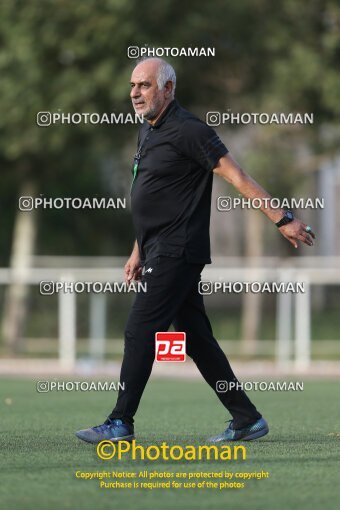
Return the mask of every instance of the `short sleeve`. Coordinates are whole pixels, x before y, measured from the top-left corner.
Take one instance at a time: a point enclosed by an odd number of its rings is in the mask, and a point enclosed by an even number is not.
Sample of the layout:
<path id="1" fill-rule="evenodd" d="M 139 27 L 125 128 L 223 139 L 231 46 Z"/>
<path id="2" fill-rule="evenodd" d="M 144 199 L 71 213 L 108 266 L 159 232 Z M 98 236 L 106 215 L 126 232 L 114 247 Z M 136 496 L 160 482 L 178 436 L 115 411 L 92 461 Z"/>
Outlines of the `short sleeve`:
<path id="1" fill-rule="evenodd" d="M 198 119 L 189 119 L 184 121 L 179 133 L 179 140 L 178 140 L 181 151 L 189 158 L 194 160 L 197 164 L 209 172 L 215 168 L 220 158 L 229 152 L 228 150 L 216 133 L 213 128 Z"/>

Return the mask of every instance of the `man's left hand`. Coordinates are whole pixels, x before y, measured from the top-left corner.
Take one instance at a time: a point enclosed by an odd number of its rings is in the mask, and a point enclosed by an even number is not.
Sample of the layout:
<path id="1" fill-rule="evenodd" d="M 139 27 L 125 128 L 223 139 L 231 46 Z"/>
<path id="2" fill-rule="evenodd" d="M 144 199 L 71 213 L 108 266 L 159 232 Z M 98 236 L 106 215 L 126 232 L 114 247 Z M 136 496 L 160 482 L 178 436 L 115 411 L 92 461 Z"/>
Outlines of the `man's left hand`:
<path id="1" fill-rule="evenodd" d="M 295 218 L 293 221 L 279 228 L 279 230 L 284 237 L 296 248 L 298 247 L 297 240 L 301 241 L 309 246 L 313 246 L 313 239 L 315 239 L 315 234 L 310 228 L 307 232 L 307 225 Z"/>

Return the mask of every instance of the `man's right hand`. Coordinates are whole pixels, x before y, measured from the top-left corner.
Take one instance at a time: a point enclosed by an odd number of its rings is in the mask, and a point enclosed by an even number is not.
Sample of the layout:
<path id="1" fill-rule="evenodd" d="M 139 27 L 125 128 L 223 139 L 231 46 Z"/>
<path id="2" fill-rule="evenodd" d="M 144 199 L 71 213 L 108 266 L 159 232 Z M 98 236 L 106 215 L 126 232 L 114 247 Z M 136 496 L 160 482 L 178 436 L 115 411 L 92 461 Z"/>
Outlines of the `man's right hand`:
<path id="1" fill-rule="evenodd" d="M 141 279 L 142 268 L 140 262 L 139 254 L 134 253 L 133 252 L 124 267 L 125 278 L 125 282 L 130 283 L 132 279 L 137 281 Z"/>

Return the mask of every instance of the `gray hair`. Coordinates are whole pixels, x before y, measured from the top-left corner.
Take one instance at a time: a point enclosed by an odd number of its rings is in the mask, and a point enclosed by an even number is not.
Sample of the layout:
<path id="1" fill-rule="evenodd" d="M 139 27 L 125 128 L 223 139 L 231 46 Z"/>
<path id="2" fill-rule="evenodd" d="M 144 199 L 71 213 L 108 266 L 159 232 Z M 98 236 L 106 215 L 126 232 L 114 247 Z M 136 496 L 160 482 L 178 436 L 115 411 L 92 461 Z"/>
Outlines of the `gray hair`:
<path id="1" fill-rule="evenodd" d="M 174 68 L 167 62 L 165 60 L 158 57 L 146 57 L 141 59 L 137 62 L 135 67 L 141 63 L 147 60 L 154 59 L 159 62 L 159 66 L 157 70 L 157 76 L 156 78 L 159 90 L 163 89 L 165 85 L 168 81 L 171 81 L 173 85 L 172 94 L 173 99 L 175 95 L 176 81 L 176 74 Z"/>

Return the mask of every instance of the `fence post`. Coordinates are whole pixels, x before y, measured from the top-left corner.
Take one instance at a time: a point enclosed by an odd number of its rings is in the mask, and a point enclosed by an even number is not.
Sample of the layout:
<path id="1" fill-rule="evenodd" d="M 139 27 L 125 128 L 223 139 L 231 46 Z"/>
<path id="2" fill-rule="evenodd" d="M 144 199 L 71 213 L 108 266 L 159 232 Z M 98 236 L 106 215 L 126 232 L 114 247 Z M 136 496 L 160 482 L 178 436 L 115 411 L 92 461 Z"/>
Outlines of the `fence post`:
<path id="1" fill-rule="evenodd" d="M 58 294 L 59 308 L 58 312 L 59 330 L 59 360 L 62 367 L 71 370 L 74 368 L 76 359 L 76 294 L 73 292 L 65 292 L 64 287 Z M 61 281 L 66 282 L 73 282 L 73 276 L 69 274 L 66 274 L 61 277 Z"/>
<path id="2" fill-rule="evenodd" d="M 304 281 L 305 293 L 297 293 L 295 299 L 296 304 L 295 311 L 295 367 L 299 370 L 303 370 L 309 367 L 311 356 L 311 311 L 310 288 L 310 284 L 305 275 L 300 275 L 300 278 L 297 278 L 297 281 Z"/>
<path id="3" fill-rule="evenodd" d="M 279 292 L 277 297 L 276 330 L 276 362 L 280 368 L 286 368 L 290 361 L 292 348 L 292 295 L 289 293 Z M 284 270 L 279 273 L 279 282 L 287 283 L 287 282 L 291 281 L 292 275 L 290 271 Z"/>
<path id="4" fill-rule="evenodd" d="M 102 293 L 100 294 L 90 293 L 90 327 L 89 350 L 91 360 L 99 361 L 103 361 L 105 355 L 106 339 L 106 296 Z"/>

